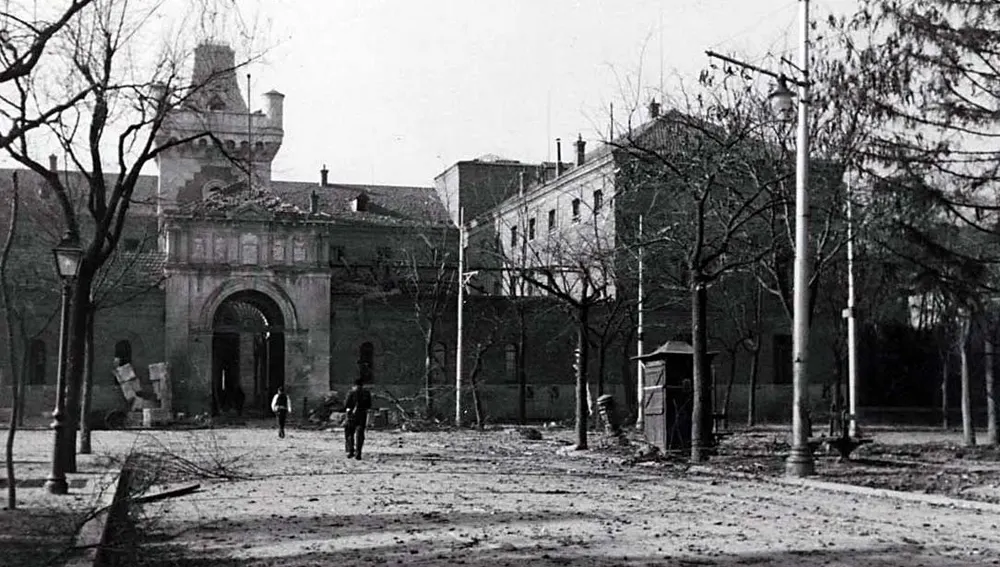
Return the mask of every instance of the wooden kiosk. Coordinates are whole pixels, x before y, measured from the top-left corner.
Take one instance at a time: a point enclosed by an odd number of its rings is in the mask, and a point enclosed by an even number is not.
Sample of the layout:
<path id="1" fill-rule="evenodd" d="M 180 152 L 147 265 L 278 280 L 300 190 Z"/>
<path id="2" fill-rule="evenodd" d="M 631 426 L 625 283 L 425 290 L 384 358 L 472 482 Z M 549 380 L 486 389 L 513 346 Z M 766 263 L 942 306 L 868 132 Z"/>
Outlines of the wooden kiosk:
<path id="1" fill-rule="evenodd" d="M 693 347 L 684 341 L 668 341 L 652 352 L 633 359 L 643 362 L 645 380 L 642 401 L 644 412 L 644 434 L 647 441 L 657 446 L 662 451 L 679 450 L 690 447 L 693 392 Z M 703 431 L 712 434 L 713 414 L 709 412 L 704 418 L 705 427 Z M 704 393 L 709 397 L 708 406 L 712 407 L 712 387 Z M 709 366 L 716 353 L 711 351 L 708 355 Z"/>

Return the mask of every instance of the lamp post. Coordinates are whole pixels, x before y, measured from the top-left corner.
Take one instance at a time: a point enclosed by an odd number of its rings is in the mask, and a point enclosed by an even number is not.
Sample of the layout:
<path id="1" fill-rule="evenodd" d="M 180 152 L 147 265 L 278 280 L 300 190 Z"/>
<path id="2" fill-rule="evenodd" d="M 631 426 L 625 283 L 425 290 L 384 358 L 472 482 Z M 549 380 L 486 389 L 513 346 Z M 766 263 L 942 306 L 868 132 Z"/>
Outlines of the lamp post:
<path id="1" fill-rule="evenodd" d="M 464 312 L 465 264 L 464 252 L 466 239 L 464 221 L 464 208 L 459 208 L 459 240 L 458 263 L 457 316 L 456 360 L 455 365 L 455 427 L 462 427 L 462 402 L 463 376 L 463 316 Z"/>
<path id="2" fill-rule="evenodd" d="M 67 347 L 67 332 L 72 284 L 78 273 L 83 253 L 76 233 L 68 232 L 53 250 L 57 273 L 61 281 L 61 312 L 59 334 L 59 356 L 57 366 L 57 384 L 55 405 L 51 426 L 54 432 L 51 472 L 45 484 L 46 491 L 53 494 L 66 494 L 69 490 L 65 474 L 66 463 L 61 453 L 61 449 L 66 430 L 65 417 L 66 410 L 65 405 L 65 383 Z"/>
<path id="3" fill-rule="evenodd" d="M 809 138 L 808 119 L 809 91 L 808 52 L 809 0 L 800 0 L 800 44 L 798 69 L 801 79 L 794 79 L 711 52 L 707 55 L 774 77 L 778 80 L 777 88 L 769 96 L 769 100 L 776 115 L 783 120 L 791 117 L 795 94 L 786 86 L 790 82 L 798 88 L 798 112 L 796 162 L 795 221 L 795 241 L 793 287 L 793 377 L 792 440 L 790 452 L 786 462 L 786 474 L 799 477 L 814 474 L 814 460 L 808 443 L 809 431 L 807 416 L 808 391 L 809 287 L 810 272 L 809 259 L 809 225 L 810 219 L 808 198 Z"/>

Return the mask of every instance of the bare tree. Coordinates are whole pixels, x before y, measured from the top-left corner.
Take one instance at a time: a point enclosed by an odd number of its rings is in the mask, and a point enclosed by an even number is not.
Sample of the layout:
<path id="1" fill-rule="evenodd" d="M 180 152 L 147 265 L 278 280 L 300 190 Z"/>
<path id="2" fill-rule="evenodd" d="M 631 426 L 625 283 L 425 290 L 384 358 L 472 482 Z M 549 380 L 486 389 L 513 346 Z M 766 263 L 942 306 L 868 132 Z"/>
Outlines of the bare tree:
<path id="1" fill-rule="evenodd" d="M 24 108 L 28 94 L 22 91 L 21 86 L 35 74 L 45 58 L 50 55 L 61 34 L 79 18 L 82 11 L 94 2 L 94 0 L 73 0 L 69 5 L 51 10 L 41 18 L 19 3 L 7 3 L 5 9 L 0 11 L 4 24 L 0 32 L 0 86 L 4 93 L 0 98 L 0 115 L 6 118 L 6 131 L 0 130 L 0 147 L 6 147 L 35 129 L 57 119 L 63 111 L 70 109 L 83 100 L 88 94 L 88 89 L 79 89 L 63 99 Z"/>
<path id="2" fill-rule="evenodd" d="M 776 205 L 771 190 L 783 177 L 763 164 L 761 148 L 767 144 L 764 128 L 768 121 L 754 95 L 726 80 L 715 83 L 703 75 L 698 94 L 684 92 L 677 105 L 680 109 L 660 115 L 656 104 L 651 105 L 652 121 L 611 142 L 625 157 L 621 167 L 619 198 L 626 210 L 641 213 L 647 221 L 643 248 L 668 260 L 655 267 L 660 282 L 687 289 L 691 299 L 691 330 L 694 361 L 691 459 L 697 461 L 706 459 L 712 429 L 711 374 L 708 367 L 706 315 L 708 288 L 730 274 L 759 261 L 769 249 L 769 242 L 758 237 L 766 212 Z"/>
<path id="3" fill-rule="evenodd" d="M 13 446 L 18 425 L 19 401 L 21 396 L 22 374 L 17 361 L 17 347 L 13 325 L 15 320 L 10 294 L 10 285 L 7 268 L 12 246 L 15 239 L 20 197 L 17 173 L 12 174 L 12 186 L 9 225 L 0 252 L 0 300 L 6 321 L 6 339 L 11 371 L 12 408 L 8 428 L 5 451 L 8 492 L 8 501 L 7 508 L 12 510 L 16 508 L 16 479 L 13 458 Z"/>
<path id="4" fill-rule="evenodd" d="M 66 105 L 57 122 L 48 125 L 47 134 L 66 152 L 70 164 L 84 180 L 78 194 L 62 177 L 41 163 L 37 143 L 23 132 L 6 148 L 10 156 L 42 177 L 54 193 L 68 237 L 82 240 L 84 252 L 72 292 L 67 363 L 67 432 L 59 444 L 69 471 L 75 470 L 75 443 L 83 378 L 86 368 L 86 341 L 92 308 L 92 292 L 96 275 L 113 254 L 126 227 L 136 185 L 144 167 L 169 148 L 211 136 L 209 128 L 165 141 L 160 138 L 172 110 L 179 107 L 208 109 L 206 91 L 215 76 L 188 82 L 184 77 L 185 55 L 191 51 L 183 45 L 184 34 L 169 38 L 159 52 L 149 49 L 150 30 L 163 24 L 157 17 L 164 7 L 158 2 L 95 0 L 83 7 L 60 41 L 59 57 L 53 60 L 48 73 L 63 79 L 45 83 L 32 76 L 20 76 L 11 82 L 18 96 L 11 98 L 10 116 L 16 123 L 30 120 L 32 109 L 50 99 Z M 216 18 L 203 2 L 194 2 L 185 28 L 196 28 L 196 18 Z M 148 64 L 141 64 L 136 58 L 138 53 L 155 55 Z M 84 213 L 79 215 L 74 203 L 79 198 L 84 204 Z"/>

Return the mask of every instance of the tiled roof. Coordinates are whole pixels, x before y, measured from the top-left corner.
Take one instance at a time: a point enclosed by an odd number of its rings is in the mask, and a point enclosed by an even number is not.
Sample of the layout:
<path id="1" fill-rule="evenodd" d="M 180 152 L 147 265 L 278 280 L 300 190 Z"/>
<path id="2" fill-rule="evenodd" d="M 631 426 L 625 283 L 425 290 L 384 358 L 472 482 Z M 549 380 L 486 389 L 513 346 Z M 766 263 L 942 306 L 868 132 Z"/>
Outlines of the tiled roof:
<path id="1" fill-rule="evenodd" d="M 349 213 L 354 219 L 393 224 L 449 224 L 451 219 L 433 187 L 392 186 L 348 184 L 331 184 L 323 186 L 316 183 L 287 181 L 272 181 L 271 189 L 285 200 L 308 211 L 311 195 L 314 191 L 318 198 L 319 210 L 337 218 L 344 218 L 343 213 Z M 352 200 L 362 193 L 369 198 L 367 214 L 363 215 L 352 210 Z"/>

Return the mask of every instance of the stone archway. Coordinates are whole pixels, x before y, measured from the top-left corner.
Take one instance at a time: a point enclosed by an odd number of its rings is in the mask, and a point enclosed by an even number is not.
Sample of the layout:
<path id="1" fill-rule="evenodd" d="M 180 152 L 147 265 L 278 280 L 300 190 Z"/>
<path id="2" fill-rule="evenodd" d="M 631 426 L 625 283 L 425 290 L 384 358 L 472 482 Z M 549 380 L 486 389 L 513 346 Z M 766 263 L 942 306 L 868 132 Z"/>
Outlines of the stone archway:
<path id="1" fill-rule="evenodd" d="M 212 321 L 211 366 L 211 407 L 213 415 L 234 411 L 240 416 L 248 407 L 254 415 L 265 415 L 269 410 L 270 397 L 278 387 L 285 385 L 285 318 L 278 303 L 267 294 L 254 290 L 241 290 L 226 296 L 215 310 Z"/>

